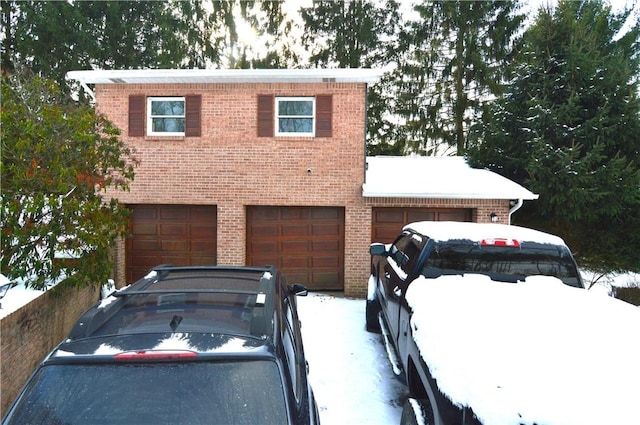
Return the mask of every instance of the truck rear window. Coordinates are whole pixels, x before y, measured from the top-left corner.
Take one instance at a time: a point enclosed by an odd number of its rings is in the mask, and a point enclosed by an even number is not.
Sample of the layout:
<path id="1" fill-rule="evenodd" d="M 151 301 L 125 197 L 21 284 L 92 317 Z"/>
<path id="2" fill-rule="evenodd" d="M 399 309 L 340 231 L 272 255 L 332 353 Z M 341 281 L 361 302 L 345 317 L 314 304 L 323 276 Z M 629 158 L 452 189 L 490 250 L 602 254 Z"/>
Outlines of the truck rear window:
<path id="1" fill-rule="evenodd" d="M 266 361 L 147 363 L 48 365 L 40 369 L 29 384 L 15 408 L 7 419 L 6 425 L 15 424 L 197 424 L 287 424 L 287 412 L 279 370 L 276 362 Z"/>
<path id="2" fill-rule="evenodd" d="M 425 277 L 432 278 L 445 274 L 477 273 L 489 276 L 494 280 L 513 282 L 523 280 L 528 276 L 542 275 L 556 277 L 568 285 L 581 288 L 582 284 L 575 264 L 567 248 L 541 244 L 524 244 L 517 246 L 483 246 L 478 244 L 462 243 L 437 244 L 430 252 L 422 272 Z"/>

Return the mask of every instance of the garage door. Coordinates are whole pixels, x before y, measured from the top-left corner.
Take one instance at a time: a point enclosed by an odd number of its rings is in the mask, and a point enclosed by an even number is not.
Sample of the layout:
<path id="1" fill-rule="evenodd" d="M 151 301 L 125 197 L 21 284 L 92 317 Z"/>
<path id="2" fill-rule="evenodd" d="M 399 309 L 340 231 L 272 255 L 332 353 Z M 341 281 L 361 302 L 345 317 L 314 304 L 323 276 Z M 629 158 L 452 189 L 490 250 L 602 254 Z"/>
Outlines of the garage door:
<path id="1" fill-rule="evenodd" d="M 126 242 L 126 270 L 127 282 L 132 282 L 144 276 L 150 268 L 160 264 L 172 264 L 177 266 L 194 265 L 215 265 L 217 260 L 216 250 L 217 234 L 217 215 L 215 206 L 163 205 L 131 205 L 130 232 Z"/>
<path id="2" fill-rule="evenodd" d="M 400 234 L 401 230 L 406 224 L 418 221 L 471 221 L 472 215 L 470 209 L 441 209 L 419 208 L 373 208 L 372 213 L 372 242 L 376 242 L 391 243 Z"/>
<path id="3" fill-rule="evenodd" d="M 271 264 L 281 268 L 290 283 L 301 283 L 314 290 L 324 289 L 341 291 L 344 287 L 344 209 L 337 207 L 274 207 L 254 206 L 247 209 L 247 264 L 257 266 Z"/>

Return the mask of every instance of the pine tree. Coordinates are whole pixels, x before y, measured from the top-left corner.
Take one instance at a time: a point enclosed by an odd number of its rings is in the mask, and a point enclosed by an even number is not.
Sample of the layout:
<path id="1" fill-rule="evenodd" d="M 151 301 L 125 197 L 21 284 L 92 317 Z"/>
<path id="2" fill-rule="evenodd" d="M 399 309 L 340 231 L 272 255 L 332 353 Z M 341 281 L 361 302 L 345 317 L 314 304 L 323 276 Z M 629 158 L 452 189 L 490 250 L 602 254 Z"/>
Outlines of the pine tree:
<path id="1" fill-rule="evenodd" d="M 310 7 L 300 9 L 305 31 L 301 41 L 310 53 L 309 63 L 314 67 L 371 68 L 383 68 L 394 60 L 397 36 L 401 20 L 397 1 L 379 2 L 368 0 L 354 0 L 352 1 L 317 1 Z M 391 154 L 400 153 L 393 143 L 395 136 L 392 128 L 387 121 L 387 113 L 393 101 L 393 79 L 388 75 L 383 77 L 381 82 L 370 88 L 368 95 L 368 103 L 367 150 L 368 154 Z"/>
<path id="2" fill-rule="evenodd" d="M 610 7 L 598 1 L 561 1 L 555 10 L 541 8 L 534 23 L 524 36 L 524 45 L 507 94 L 494 105 L 474 134 L 475 143 L 468 153 L 472 163 L 490 168 L 541 195 L 538 200 L 527 204 L 517 216 L 519 222 L 559 234 L 567 240 L 583 264 L 597 270 L 640 270 L 640 261 L 636 253 L 640 246 L 640 162 L 640 102 L 638 98 L 640 62 L 640 26 L 637 21 L 622 37 L 619 33 L 630 13 L 613 14 Z"/>
<path id="3" fill-rule="evenodd" d="M 516 35 L 524 16 L 516 14 L 518 4 L 514 1 L 424 1 L 415 7 L 418 16 L 401 35 L 401 49 L 404 53 L 396 77 L 399 84 L 398 104 L 395 113 L 402 118 L 403 133 L 401 142 L 407 151 L 429 155 L 441 153 L 453 146 L 459 155 L 464 154 L 467 146 L 466 138 L 470 125 L 477 120 L 485 101 L 501 93 L 504 73 L 511 57 Z"/>

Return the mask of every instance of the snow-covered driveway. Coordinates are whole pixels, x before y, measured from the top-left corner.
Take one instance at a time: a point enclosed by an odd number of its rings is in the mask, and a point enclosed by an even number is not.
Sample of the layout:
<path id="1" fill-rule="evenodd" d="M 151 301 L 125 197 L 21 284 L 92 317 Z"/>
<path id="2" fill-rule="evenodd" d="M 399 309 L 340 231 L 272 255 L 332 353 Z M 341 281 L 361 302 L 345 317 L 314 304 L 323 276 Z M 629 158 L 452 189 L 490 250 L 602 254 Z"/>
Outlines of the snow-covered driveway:
<path id="1" fill-rule="evenodd" d="M 351 299 L 316 293 L 311 293 L 306 297 L 298 297 L 298 309 L 302 326 L 303 340 L 310 369 L 310 378 L 319 408 L 322 424 L 337 425 L 345 424 L 392 425 L 399 424 L 403 404 L 408 395 L 407 389 L 393 373 L 380 335 L 369 333 L 365 330 L 365 299 Z"/>

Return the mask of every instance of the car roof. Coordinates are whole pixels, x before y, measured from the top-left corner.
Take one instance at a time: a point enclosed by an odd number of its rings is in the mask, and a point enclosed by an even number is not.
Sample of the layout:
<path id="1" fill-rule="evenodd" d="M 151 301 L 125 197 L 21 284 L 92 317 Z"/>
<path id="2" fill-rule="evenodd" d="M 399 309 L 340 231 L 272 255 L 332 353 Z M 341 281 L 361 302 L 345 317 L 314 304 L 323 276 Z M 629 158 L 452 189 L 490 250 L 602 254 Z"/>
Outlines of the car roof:
<path id="1" fill-rule="evenodd" d="M 107 344 L 134 349 L 181 348 L 187 347 L 198 352 L 220 352 L 232 348 L 251 347 L 253 343 L 239 343 L 238 341 L 258 340 L 262 346 L 267 339 L 272 339 L 274 330 L 273 315 L 278 294 L 277 271 L 272 267 L 184 267 L 158 266 L 150 271 L 143 279 L 119 291 L 115 292 L 90 309 L 78 320 L 60 350 L 70 350 L 75 353 L 94 354 L 99 352 L 95 342 L 87 342 L 87 340 L 100 340 Z"/>
<path id="2" fill-rule="evenodd" d="M 528 228 L 510 225 L 491 223 L 456 222 L 444 221 L 424 221 L 411 223 L 405 226 L 403 230 L 408 230 L 413 231 L 434 240 L 443 242 L 450 240 L 465 240 L 480 241 L 484 239 L 513 239 L 523 242 L 523 241 L 566 246 L 562 238 L 548 233 Z"/>

